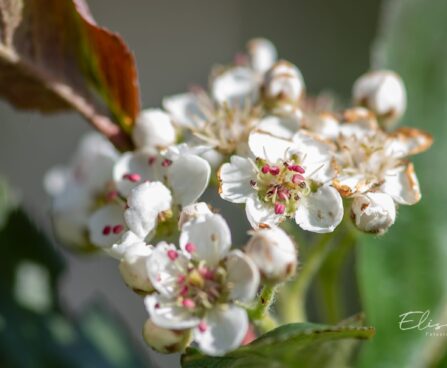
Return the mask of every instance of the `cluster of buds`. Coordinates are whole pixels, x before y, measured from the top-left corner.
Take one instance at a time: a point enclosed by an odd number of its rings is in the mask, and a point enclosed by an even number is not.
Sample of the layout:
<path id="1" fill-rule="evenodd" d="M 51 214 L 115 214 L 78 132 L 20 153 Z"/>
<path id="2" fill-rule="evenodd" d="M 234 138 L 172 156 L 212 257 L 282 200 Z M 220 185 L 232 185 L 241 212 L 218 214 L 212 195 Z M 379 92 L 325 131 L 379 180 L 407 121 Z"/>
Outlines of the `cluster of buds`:
<path id="1" fill-rule="evenodd" d="M 244 303 L 250 303 L 256 296 L 260 279 L 267 285 L 283 282 L 295 274 L 298 260 L 295 244 L 278 225 L 291 218 L 302 230 L 318 233 L 332 233 L 344 218 L 344 208 L 349 208 L 352 221 L 360 231 L 381 235 L 395 222 L 398 205 L 412 205 L 420 200 L 421 194 L 413 166 L 407 157 L 429 149 L 433 139 L 429 134 L 414 128 L 389 129 L 403 116 L 406 104 L 405 89 L 400 77 L 390 71 L 376 71 L 360 77 L 353 87 L 353 105 L 341 110 L 306 96 L 302 74 L 296 66 L 285 60 L 278 60 L 275 47 L 267 40 L 257 39 L 249 42 L 245 53 L 238 56 L 233 64 L 216 68 L 211 72 L 209 91 L 195 86 L 189 93 L 164 98 L 163 109 L 149 109 L 141 112 L 131 133 L 136 151 L 119 153 L 99 135 L 89 135 L 82 143 L 70 166 L 53 170 L 45 178 L 46 187 L 54 199 L 54 222 L 56 232 L 63 241 L 89 249 L 94 247 L 119 260 L 119 270 L 127 286 L 144 297 L 149 316 L 143 330 L 144 340 L 155 349 L 162 352 L 180 351 L 193 342 L 208 355 L 220 355 L 239 346 L 249 330 L 250 321 Z M 244 204 L 247 219 L 252 228 L 251 237 L 243 251 L 231 248 L 231 233 L 224 219 L 212 211 L 207 203 L 197 202 L 207 188 L 216 184 L 221 198 L 232 203 Z"/>

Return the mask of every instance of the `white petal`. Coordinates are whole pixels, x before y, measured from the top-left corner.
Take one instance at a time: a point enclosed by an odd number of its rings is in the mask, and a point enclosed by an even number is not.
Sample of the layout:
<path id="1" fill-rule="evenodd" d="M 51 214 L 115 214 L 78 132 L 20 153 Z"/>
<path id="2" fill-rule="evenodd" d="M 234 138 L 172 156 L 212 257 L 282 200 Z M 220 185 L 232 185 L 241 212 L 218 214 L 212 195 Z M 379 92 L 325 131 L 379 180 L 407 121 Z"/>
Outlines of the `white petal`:
<path id="1" fill-rule="evenodd" d="M 276 215 L 272 207 L 260 201 L 256 194 L 251 196 L 247 200 L 245 209 L 248 221 L 253 228 L 256 229 L 267 226 L 273 226 L 278 223 L 282 220 L 282 215 Z"/>
<path id="2" fill-rule="evenodd" d="M 226 163 L 222 165 L 218 173 L 219 182 L 220 186 L 219 191 L 221 197 L 225 200 L 235 203 L 244 203 L 249 195 L 253 193 L 254 190 L 250 183 L 250 181 L 255 179 L 257 174 L 256 170 L 250 160 L 239 156 L 232 156 L 229 163 Z"/>
<path id="3" fill-rule="evenodd" d="M 118 153 L 111 143 L 101 135 L 96 133 L 88 133 L 82 140 L 74 158 L 72 170 L 77 181 L 82 184 L 87 186 L 91 191 L 98 191 L 103 189 L 106 183 L 112 179 L 113 168 L 114 164 L 118 157 Z"/>
<path id="4" fill-rule="evenodd" d="M 257 129 L 271 134 L 276 137 L 281 138 L 288 140 L 291 140 L 296 132 L 298 131 L 300 125 L 300 121 L 294 117 L 288 117 L 284 116 L 282 117 L 270 115 L 261 120 L 257 126 Z"/>
<path id="5" fill-rule="evenodd" d="M 160 109 L 148 109 L 141 112 L 138 117 L 132 132 L 132 138 L 138 148 L 143 149 L 157 149 L 164 148 L 175 143 L 176 137 L 176 132 L 169 115 Z"/>
<path id="6" fill-rule="evenodd" d="M 147 273 L 150 280 L 155 289 L 160 293 L 168 297 L 174 296 L 179 287 L 177 280 L 179 276 L 187 272 L 188 259 L 172 244 L 160 242 L 153 250 L 150 256 L 147 260 L 146 265 Z M 176 259 L 171 259 L 169 256 L 169 252 L 174 252 L 178 255 Z"/>
<path id="7" fill-rule="evenodd" d="M 130 247 L 141 244 L 145 245 L 146 244 L 143 239 L 139 237 L 131 231 L 126 231 L 118 241 L 114 244 L 113 244 L 111 248 L 104 249 L 104 251 L 112 257 L 118 260 L 121 260 L 125 253 Z"/>
<path id="8" fill-rule="evenodd" d="M 261 38 L 257 38 L 249 41 L 247 45 L 247 50 L 249 55 L 251 67 L 258 73 L 263 74 L 269 69 L 270 69 L 277 59 L 277 52 L 275 47 L 273 43 L 267 39 Z"/>
<path id="9" fill-rule="evenodd" d="M 100 208 L 93 213 L 89 219 L 89 223 L 88 224 L 90 240 L 94 245 L 101 247 L 109 248 L 119 240 L 126 228 L 123 215 L 123 207 L 116 204 L 109 204 Z"/>
<path id="10" fill-rule="evenodd" d="M 187 93 L 183 94 L 180 94 L 168 97 L 163 99 L 163 107 L 170 113 L 172 118 L 175 123 L 181 126 L 192 128 L 197 127 L 200 123 L 206 119 L 201 111 L 197 97 L 192 93 Z"/>
<path id="11" fill-rule="evenodd" d="M 421 196 L 418 179 L 414 171 L 414 167 L 412 163 L 408 163 L 408 164 L 386 172 L 383 185 L 381 186 L 381 190 L 385 193 L 389 194 L 398 203 L 407 205 L 411 205 L 416 203 L 420 200 Z"/>
<path id="12" fill-rule="evenodd" d="M 197 327 L 194 331 L 194 339 L 199 345 L 200 350 L 209 355 L 215 356 L 219 356 L 239 347 L 248 330 L 248 318 L 245 310 L 240 307 L 232 305 L 225 305 L 212 309 L 207 315 L 204 321 L 206 325 L 206 330 L 202 333 Z"/>
<path id="13" fill-rule="evenodd" d="M 190 221 L 191 221 L 201 216 L 206 216 L 211 215 L 213 214 L 210 209 L 207 203 L 205 202 L 201 202 L 197 203 L 191 204 L 183 208 L 181 213 L 180 213 L 178 225 L 179 229 L 181 229 L 183 225 Z"/>
<path id="14" fill-rule="evenodd" d="M 115 164 L 113 172 L 114 181 L 120 194 L 126 197 L 130 194 L 131 190 L 140 184 L 146 181 L 153 181 L 158 179 L 157 170 L 158 165 L 156 161 L 161 159 L 157 157 L 157 156 L 142 152 L 134 153 L 129 152 L 122 155 L 120 159 Z M 136 179 L 130 180 L 128 177 L 133 174 L 135 174 Z M 155 159 L 155 162 L 151 161 Z"/>
<path id="15" fill-rule="evenodd" d="M 154 289 L 150 280 L 149 279 L 147 271 L 147 260 L 152 252 L 152 247 L 143 243 L 139 243 L 132 246 L 127 249 L 120 263 L 119 268 L 122 277 L 127 286 L 138 292 L 143 292 L 148 293 L 153 291 Z"/>
<path id="16" fill-rule="evenodd" d="M 266 132 L 260 131 L 253 131 L 249 136 L 248 143 L 251 151 L 255 157 L 261 158 L 273 163 L 276 163 L 277 160 L 283 160 L 287 157 L 287 153 L 292 147 L 292 141 L 276 137 Z"/>
<path id="17" fill-rule="evenodd" d="M 229 254 L 226 261 L 226 267 L 228 274 L 227 281 L 233 285 L 230 293 L 230 297 L 232 300 L 247 301 L 251 301 L 256 295 L 259 284 L 259 272 L 256 266 L 251 259 L 239 250 L 232 250 Z"/>
<path id="18" fill-rule="evenodd" d="M 407 156 L 417 154 L 423 152 L 432 146 L 433 140 L 432 136 L 428 133 L 414 128 L 407 127 L 403 127 L 396 130 L 390 134 L 390 137 L 387 142 L 386 150 L 386 154 L 398 158 L 403 158 Z"/>
<path id="19" fill-rule="evenodd" d="M 179 242 L 182 249 L 186 250 L 186 244 L 191 243 L 195 245 L 196 249 L 191 256 L 198 260 L 205 260 L 209 266 L 213 266 L 226 256 L 231 246 L 231 233 L 228 225 L 221 215 L 215 214 L 199 217 L 185 224 L 182 229 Z"/>
<path id="20" fill-rule="evenodd" d="M 171 208 L 172 199 L 170 191 L 160 182 L 146 182 L 141 184 L 132 190 L 128 198 L 127 203 L 128 207 L 124 214 L 125 219 L 129 229 L 143 239 L 153 230 L 156 225 L 158 216 L 160 212 L 166 211 Z"/>
<path id="21" fill-rule="evenodd" d="M 259 86 L 254 72 L 248 68 L 244 67 L 234 67 L 217 76 L 212 82 L 211 87 L 213 97 L 219 104 L 227 104 L 234 107 L 241 107 L 245 106 L 247 102 L 255 101 L 258 97 L 259 90 Z"/>
<path id="22" fill-rule="evenodd" d="M 173 191 L 175 201 L 183 206 L 193 203 L 200 197 L 208 186 L 211 170 L 210 166 L 206 160 L 197 156 L 191 154 L 187 154 L 180 157 L 173 162 L 167 171 L 168 182 Z"/>
<path id="23" fill-rule="evenodd" d="M 145 306 L 153 323 L 160 327 L 176 330 L 181 330 L 195 327 L 201 321 L 196 317 L 192 316 L 190 312 L 186 309 L 175 305 L 174 301 L 162 295 L 155 295 L 146 296 L 144 300 Z"/>
<path id="24" fill-rule="evenodd" d="M 306 197 L 302 198 L 295 215 L 295 221 L 302 229 L 318 233 L 324 233 L 331 232 L 336 228 L 343 218 L 343 203 L 340 195 L 336 189 L 327 185 L 323 185 L 315 192 L 310 194 Z"/>
<path id="25" fill-rule="evenodd" d="M 56 166 L 47 171 L 44 176 L 43 183 L 44 181 L 44 186 L 46 193 L 53 197 L 57 196 L 58 194 L 62 193 L 68 184 L 71 178 L 69 169 L 63 166 Z"/>

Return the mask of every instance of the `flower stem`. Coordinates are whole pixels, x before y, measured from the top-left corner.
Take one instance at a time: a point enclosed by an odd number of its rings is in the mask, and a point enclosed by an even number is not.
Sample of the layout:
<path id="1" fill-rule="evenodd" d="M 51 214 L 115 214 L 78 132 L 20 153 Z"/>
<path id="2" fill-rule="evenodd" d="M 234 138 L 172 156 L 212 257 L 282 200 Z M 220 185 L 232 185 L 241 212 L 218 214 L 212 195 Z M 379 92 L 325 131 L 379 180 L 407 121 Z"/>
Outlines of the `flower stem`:
<path id="1" fill-rule="evenodd" d="M 317 243 L 311 247 L 311 248 L 302 267 L 297 276 L 287 287 L 282 290 L 281 297 L 281 313 L 284 323 L 303 322 L 307 319 L 305 307 L 307 292 L 311 283 L 328 253 L 332 238 L 332 234 L 328 233 L 323 235 Z"/>
<path id="2" fill-rule="evenodd" d="M 248 311 L 249 315 L 252 320 L 261 320 L 265 316 L 269 309 L 274 299 L 275 294 L 276 290 L 276 285 L 267 285 L 262 288 L 261 292 L 258 297 L 257 304 L 252 308 Z"/>

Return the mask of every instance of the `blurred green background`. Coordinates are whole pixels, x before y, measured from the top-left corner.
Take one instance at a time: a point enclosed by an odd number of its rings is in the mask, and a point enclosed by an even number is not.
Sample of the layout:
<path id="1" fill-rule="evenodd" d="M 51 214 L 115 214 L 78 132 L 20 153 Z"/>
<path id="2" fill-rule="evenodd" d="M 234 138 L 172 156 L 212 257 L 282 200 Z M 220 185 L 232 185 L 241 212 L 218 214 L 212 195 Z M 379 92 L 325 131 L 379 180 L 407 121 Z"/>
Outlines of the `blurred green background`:
<path id="1" fill-rule="evenodd" d="M 445 168 L 444 158 L 447 151 L 447 0 L 370 1 L 340 0 L 333 1 L 201 0 L 167 0 L 136 2 L 89 0 L 89 4 L 98 23 L 120 33 L 135 54 L 139 70 L 143 107 L 158 106 L 163 96 L 183 91 L 191 84 L 206 84 L 208 71 L 213 64 L 229 62 L 251 37 L 264 36 L 276 43 L 280 56 L 295 63 L 303 73 L 308 91 L 312 94 L 325 90 L 334 91 L 343 101 L 349 101 L 351 85 L 358 76 L 370 68 L 371 60 L 375 66 L 392 68 L 401 73 L 408 89 L 410 107 L 402 123 L 429 130 L 435 137 L 435 144 L 431 151 L 415 160 L 423 194 L 422 203 L 412 208 L 400 208 L 397 224 L 384 238 L 363 237 L 356 249 L 357 280 L 353 279 L 354 269 L 344 277 L 346 304 L 351 305 L 350 312 L 358 311 L 360 302 L 355 288 L 358 283 L 368 322 L 377 328 L 377 336 L 365 345 L 359 356 L 359 367 L 441 367 L 446 337 L 426 337 L 422 331 L 400 331 L 398 327 L 399 314 L 412 310 L 431 310 L 433 319 L 447 324 L 447 304 L 446 287 L 447 265 Z M 50 166 L 67 162 L 81 135 L 90 127 L 75 114 L 47 116 L 31 113 L 18 112 L 0 101 L 0 172 L 20 194 L 26 210 L 45 232 L 49 232 L 49 203 L 42 189 L 42 176 Z M 53 288 L 58 290 L 57 300 L 46 310 L 57 316 L 62 308 L 74 316 L 106 316 L 118 317 L 117 330 L 129 329 L 135 356 L 115 360 L 116 366 L 145 366 L 150 357 L 156 365 L 174 367 L 178 364 L 178 357 L 166 357 L 153 353 L 142 344 L 140 333 L 146 314 L 140 299 L 131 293 L 122 283 L 114 261 L 98 256 L 89 258 L 75 256 L 49 244 L 50 252 L 41 261 L 56 260 L 50 264 L 59 264 L 49 277 L 60 275 L 60 282 L 53 281 Z M 87 349 L 97 349 L 90 335 L 83 328 L 80 321 L 62 319 L 62 333 L 77 337 Z M 22 238 L 12 242 L 0 236 L 0 244 L 4 260 L 15 254 L 13 249 L 33 242 Z M 95 353 L 96 358 L 89 366 L 107 366 L 111 361 Z M 99 300 L 108 307 L 108 313 L 97 312 L 91 302 Z M 232 214 L 228 205 L 223 211 L 233 227 L 240 226 Z M 20 339 L 8 346 L 0 339 L 0 352 L 20 343 Z M 33 328 L 33 320 L 23 315 L 18 318 Z M 24 361 L 18 361 L 17 366 L 40 366 Z M 19 223 L 28 221 L 23 214 L 17 214 Z M 2 301 L 8 291 L 2 288 Z M 239 238 L 246 235 L 240 230 Z"/>

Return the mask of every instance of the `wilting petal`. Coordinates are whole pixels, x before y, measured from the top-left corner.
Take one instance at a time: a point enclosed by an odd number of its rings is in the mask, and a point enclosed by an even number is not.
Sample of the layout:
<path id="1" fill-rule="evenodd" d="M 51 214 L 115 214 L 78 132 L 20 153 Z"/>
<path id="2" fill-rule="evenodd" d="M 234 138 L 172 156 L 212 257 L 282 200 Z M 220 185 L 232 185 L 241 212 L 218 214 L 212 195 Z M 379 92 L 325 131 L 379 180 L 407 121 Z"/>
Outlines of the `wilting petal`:
<path id="1" fill-rule="evenodd" d="M 227 280 L 232 286 L 230 293 L 230 297 L 232 300 L 249 301 L 253 299 L 256 295 L 257 290 L 259 286 L 259 272 L 255 264 L 249 257 L 239 250 L 234 250 L 229 253 L 226 262 L 226 267 L 228 274 Z"/>
<path id="2" fill-rule="evenodd" d="M 251 181 L 255 179 L 257 174 L 256 170 L 250 160 L 239 156 L 232 156 L 229 163 L 226 163 L 222 165 L 218 173 L 219 183 L 219 192 L 221 197 L 225 200 L 235 203 L 244 203 L 249 195 L 254 192 Z"/>
<path id="3" fill-rule="evenodd" d="M 385 176 L 383 185 L 381 186 L 381 190 L 385 193 L 389 194 L 398 204 L 411 205 L 417 203 L 421 198 L 421 196 L 418 179 L 414 171 L 414 167 L 412 163 L 408 163 L 395 169 L 387 171 Z"/>
<path id="4" fill-rule="evenodd" d="M 336 228 L 343 218 L 343 203 L 340 195 L 336 189 L 327 185 L 323 185 L 315 192 L 310 194 L 306 197 L 302 198 L 295 215 L 295 221 L 302 229 L 318 233 L 324 233 L 331 232 Z"/>
<path id="5" fill-rule="evenodd" d="M 143 239 L 153 230 L 156 225 L 159 213 L 170 209 L 171 207 L 172 199 L 170 191 L 161 182 L 145 182 L 133 189 L 130 194 L 127 201 L 128 208 L 123 215 L 130 230 Z"/>
<path id="6" fill-rule="evenodd" d="M 249 221 L 251 226 L 255 229 L 271 226 L 281 222 L 282 216 L 280 215 L 276 215 L 272 206 L 264 203 L 258 198 L 256 194 L 254 194 L 247 199 L 245 209 L 248 221 Z"/>
<path id="7" fill-rule="evenodd" d="M 179 125 L 190 128 L 194 128 L 200 125 L 206 119 L 201 110 L 199 104 L 197 97 L 192 93 L 185 93 L 168 97 L 163 99 L 163 106 L 170 114 L 174 122 Z"/>
<path id="8" fill-rule="evenodd" d="M 216 356 L 222 355 L 229 351 L 239 347 L 248 330 L 248 319 L 246 311 L 240 307 L 232 305 L 222 305 L 211 310 L 199 327 L 194 330 L 194 339 L 199 345 L 200 350 L 209 355 Z"/>
<path id="9" fill-rule="evenodd" d="M 245 106 L 247 102 L 255 101 L 258 97 L 259 87 L 255 73 L 247 67 L 234 67 L 217 76 L 212 82 L 211 89 L 213 97 L 218 103 L 236 107 L 241 107 Z"/>
<path id="10" fill-rule="evenodd" d="M 167 171 L 167 176 L 170 187 L 172 188 L 175 201 L 183 206 L 193 203 L 202 195 L 208 185 L 211 171 L 209 163 L 204 159 L 191 154 L 187 154 L 179 157 L 170 165 Z"/>
<path id="11" fill-rule="evenodd" d="M 121 260 L 127 250 L 133 246 L 140 245 L 145 245 L 146 243 L 139 237 L 131 231 L 126 231 L 122 236 L 116 243 L 111 246 L 113 247 L 103 250 L 108 254 L 117 260 Z"/>
<path id="12" fill-rule="evenodd" d="M 176 305 L 175 301 L 164 296 L 157 294 L 145 297 L 144 301 L 146 309 L 153 323 L 160 327 L 176 330 L 181 330 L 197 326 L 200 321 L 197 317 L 195 317 L 185 308 Z"/>
<path id="13" fill-rule="evenodd" d="M 388 143 L 385 149 L 387 155 L 397 158 L 403 158 L 407 156 L 417 154 L 425 151 L 430 148 L 433 142 L 432 136 L 428 133 L 414 128 L 406 127 L 402 127 L 391 133 L 390 138 L 387 143 Z"/>
<path id="14" fill-rule="evenodd" d="M 179 288 L 178 277 L 186 273 L 187 271 L 188 260 L 174 245 L 163 242 L 158 244 L 153 250 L 150 256 L 147 260 L 146 267 L 148 276 L 155 289 L 160 293 L 168 297 L 174 296 L 176 291 Z"/>
<path id="15" fill-rule="evenodd" d="M 277 160 L 284 160 L 287 156 L 288 151 L 292 148 L 292 141 L 276 137 L 267 132 L 255 130 L 249 136 L 248 143 L 250 149 L 254 156 L 263 159 L 275 164 Z"/>
<path id="16" fill-rule="evenodd" d="M 157 162 L 152 161 L 159 159 L 154 155 L 142 152 L 134 153 L 129 152 L 122 155 L 120 159 L 116 163 L 113 171 L 113 175 L 117 188 L 121 195 L 127 197 L 133 188 L 146 181 L 152 181 L 157 180 L 158 175 L 156 173 Z"/>
<path id="17" fill-rule="evenodd" d="M 225 257 L 231 246 L 231 233 L 228 225 L 221 215 L 215 214 L 206 216 L 201 216 L 187 223 L 183 226 L 180 238 L 180 247 L 186 251 L 187 244 L 190 243 L 195 246 L 195 251 L 191 254 L 194 259 L 201 260 L 205 260 L 209 266 L 215 266 L 221 259 Z"/>
<path id="18" fill-rule="evenodd" d="M 109 248 L 118 241 L 126 229 L 123 214 L 124 210 L 122 206 L 115 204 L 108 204 L 98 209 L 90 216 L 88 225 L 90 240 L 94 245 Z"/>

